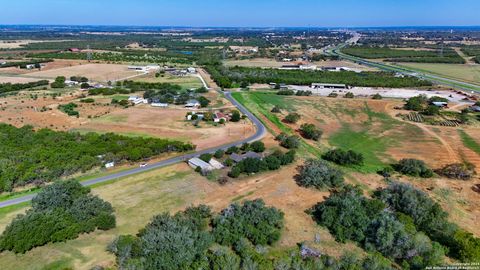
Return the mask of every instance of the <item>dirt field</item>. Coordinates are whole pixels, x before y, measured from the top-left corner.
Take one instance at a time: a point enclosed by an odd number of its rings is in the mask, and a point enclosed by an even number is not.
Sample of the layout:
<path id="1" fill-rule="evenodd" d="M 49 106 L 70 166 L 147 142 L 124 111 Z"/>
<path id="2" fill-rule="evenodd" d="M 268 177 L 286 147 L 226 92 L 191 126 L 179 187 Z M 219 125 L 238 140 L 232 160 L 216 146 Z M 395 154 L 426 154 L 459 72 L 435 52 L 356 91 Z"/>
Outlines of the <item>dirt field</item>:
<path id="1" fill-rule="evenodd" d="M 155 73 L 151 73 L 151 74 L 140 76 L 136 78 L 134 78 L 135 81 L 139 81 L 153 83 L 164 83 L 177 84 L 181 86 L 185 89 L 199 88 L 203 86 L 202 82 L 197 77 L 191 76 L 176 76 L 168 74 L 165 74 L 164 77 L 155 77 Z"/>
<path id="2" fill-rule="evenodd" d="M 253 67 L 276 68 L 283 67 L 281 66 L 290 63 L 284 62 L 279 62 L 274 59 L 264 58 L 254 58 L 256 59 L 238 60 L 231 60 L 225 61 L 225 66 L 232 66 Z M 319 61 L 311 63 L 320 67 L 346 67 L 362 71 L 371 71 L 376 69 L 360 65 L 347 61 Z"/>
<path id="3" fill-rule="evenodd" d="M 475 141 L 480 144 L 480 127 L 466 126 L 459 128 L 431 126 L 406 122 L 396 117 L 400 111 L 393 108 L 402 105 L 401 101 L 392 100 L 348 99 L 340 98 L 336 99 L 317 97 L 285 97 L 269 94 L 252 93 L 243 95 L 249 108 L 259 107 L 262 112 L 269 112 L 274 105 L 284 107 L 282 114 L 276 117 L 281 119 L 290 112 L 295 111 L 302 115 L 302 119 L 296 125 L 277 124 L 269 113 L 260 118 L 276 133 L 283 131 L 286 125 L 296 132 L 302 123 L 314 123 L 322 129 L 323 135 L 320 142 L 307 141 L 309 145 L 324 150 L 329 148 L 338 147 L 355 150 L 363 154 L 366 163 L 362 168 L 363 173 L 351 172 L 350 179 L 352 183 L 361 185 L 371 191 L 386 184 L 375 172 L 388 164 L 393 163 L 403 158 L 413 158 L 424 160 L 431 168 L 436 169 L 447 164 L 465 161 L 470 162 L 480 169 L 480 146 L 471 146 L 465 144 L 460 135 L 460 128 Z M 428 193 L 442 204 L 445 210 L 449 212 L 453 221 L 463 228 L 479 236 L 480 229 L 477 225 L 480 217 L 480 207 L 479 194 L 472 190 L 473 185 L 480 183 L 480 178 L 476 177 L 470 181 L 451 180 L 439 177 L 425 180 L 412 179 L 407 177 L 400 177 L 401 181 L 409 182 Z M 255 98 L 249 98 L 253 94 Z"/>
<path id="4" fill-rule="evenodd" d="M 20 83 L 25 83 L 39 81 L 39 79 L 33 78 L 29 78 L 17 76 L 4 76 L 0 75 L 0 83 L 13 83 L 11 84 Z"/>
<path id="5" fill-rule="evenodd" d="M 46 70 L 27 73 L 28 76 L 39 78 L 46 78 L 53 79 L 58 76 L 64 76 L 68 78 L 72 76 L 83 76 L 88 78 L 92 81 L 100 82 L 115 81 L 120 80 L 137 75 L 139 75 L 142 73 L 136 71 L 128 70 L 127 65 L 105 64 L 86 64 L 80 65 Z"/>
<path id="6" fill-rule="evenodd" d="M 39 40 L 0 40 L 0 49 L 15 49 L 23 47 L 25 45 L 32 43 L 51 42 L 53 41 L 51 40 L 43 40 L 45 41 Z M 67 40 L 53 40 L 56 42 L 69 41 Z"/>

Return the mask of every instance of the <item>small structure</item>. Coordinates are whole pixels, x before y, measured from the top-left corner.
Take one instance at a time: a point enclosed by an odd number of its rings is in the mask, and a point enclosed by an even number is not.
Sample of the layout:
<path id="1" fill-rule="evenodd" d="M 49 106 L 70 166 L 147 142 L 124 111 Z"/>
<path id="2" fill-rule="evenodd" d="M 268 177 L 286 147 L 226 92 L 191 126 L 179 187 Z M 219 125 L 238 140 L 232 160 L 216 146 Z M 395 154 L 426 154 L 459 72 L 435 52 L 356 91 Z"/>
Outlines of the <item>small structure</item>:
<path id="1" fill-rule="evenodd" d="M 133 101 L 139 99 L 139 97 L 137 96 L 129 96 L 128 101 Z"/>
<path id="2" fill-rule="evenodd" d="M 105 164 L 105 168 L 109 169 L 110 168 L 114 167 L 115 166 L 115 162 L 109 162 Z"/>
<path id="3" fill-rule="evenodd" d="M 260 154 L 250 151 L 246 153 L 241 155 L 235 153 L 231 154 L 230 158 L 235 162 L 238 163 L 248 158 L 258 159 L 262 159 L 263 158 Z"/>
<path id="4" fill-rule="evenodd" d="M 143 98 L 139 98 L 137 99 L 133 101 L 132 101 L 135 105 L 142 104 L 148 104 L 148 100 Z"/>
<path id="5" fill-rule="evenodd" d="M 186 104 L 185 103 L 185 107 L 190 108 L 196 108 L 200 107 L 200 102 L 198 100 L 192 99 L 193 100 L 188 100 Z"/>
<path id="6" fill-rule="evenodd" d="M 34 69 L 36 65 L 34 64 L 28 64 L 24 67 L 29 70 L 31 69 Z"/>
<path id="7" fill-rule="evenodd" d="M 348 89 L 347 85 L 343 84 L 338 84 L 320 83 L 312 83 L 311 88 L 316 89 Z"/>
<path id="8" fill-rule="evenodd" d="M 169 104 L 167 103 L 151 103 L 151 106 L 154 107 L 164 108 L 168 108 Z"/>
<path id="9" fill-rule="evenodd" d="M 66 80 L 65 83 L 66 86 L 70 87 L 75 86 L 79 84 L 80 83 L 76 81 Z"/>
<path id="10" fill-rule="evenodd" d="M 195 74 L 196 73 L 196 69 L 192 67 L 188 67 L 190 68 L 187 68 L 187 72 L 191 74 Z"/>
<path id="11" fill-rule="evenodd" d="M 432 102 L 432 106 L 433 105 L 440 108 L 448 108 L 448 103 L 446 102 Z"/>
<path id="12" fill-rule="evenodd" d="M 217 123 L 221 122 L 223 118 L 224 123 L 225 122 L 229 121 L 228 120 L 228 116 L 224 114 L 221 112 L 217 112 L 215 113 L 214 114 L 214 122 Z"/>
<path id="13" fill-rule="evenodd" d="M 213 171 L 214 167 L 208 163 L 204 161 L 199 158 L 193 158 L 189 160 L 188 161 L 189 166 L 193 168 L 193 169 L 197 169 L 199 166 L 201 170 L 203 172 Z"/>
<path id="14" fill-rule="evenodd" d="M 77 53 L 82 51 L 78 48 L 69 48 L 68 51 L 71 52 Z"/>
<path id="15" fill-rule="evenodd" d="M 223 169 L 225 166 L 223 164 L 216 160 L 212 158 L 209 162 L 210 165 L 215 169 Z"/>
<path id="16" fill-rule="evenodd" d="M 470 111 L 471 110 L 475 112 L 480 112 L 480 106 L 474 105 L 470 107 Z"/>

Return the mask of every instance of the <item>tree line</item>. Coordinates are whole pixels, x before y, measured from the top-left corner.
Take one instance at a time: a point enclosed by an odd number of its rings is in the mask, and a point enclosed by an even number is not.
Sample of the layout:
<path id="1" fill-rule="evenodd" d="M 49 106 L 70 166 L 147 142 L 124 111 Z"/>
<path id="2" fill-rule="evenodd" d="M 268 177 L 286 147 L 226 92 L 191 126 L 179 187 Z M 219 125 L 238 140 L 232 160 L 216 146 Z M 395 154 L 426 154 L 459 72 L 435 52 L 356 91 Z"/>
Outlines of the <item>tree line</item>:
<path id="1" fill-rule="evenodd" d="M 245 82 L 249 84 L 258 83 L 266 84 L 271 83 L 281 83 L 297 85 L 310 85 L 313 83 L 339 83 L 351 86 L 376 87 L 389 87 L 393 88 L 408 87 L 413 87 L 432 86 L 431 82 L 412 77 L 395 77 L 395 74 L 388 72 L 364 72 L 358 73 L 351 71 L 332 72 L 326 71 L 285 70 L 277 69 L 252 68 L 246 67 L 227 67 L 219 65 L 210 65 L 206 67 L 207 70 L 218 85 L 223 88 L 231 88 L 234 83 L 240 83 Z"/>
<path id="2" fill-rule="evenodd" d="M 129 161 L 133 162 L 152 157 L 167 152 L 180 152 L 193 150 L 195 146 L 191 144 L 172 140 L 152 138 L 128 137 L 111 133 L 103 134 L 92 133 L 82 134 L 74 132 L 59 132 L 47 129 L 34 130 L 32 126 L 26 126 L 19 128 L 5 124 L 0 124 L 0 136 L 2 140 L 0 147 L 0 191 L 10 191 L 17 186 L 21 186 L 29 183 L 40 184 L 72 175 L 79 172 L 85 172 L 101 165 L 105 162 L 120 162 Z"/>
<path id="3" fill-rule="evenodd" d="M 4 83 L 0 84 L 0 94 L 19 91 L 36 87 L 43 86 L 48 86 L 50 81 L 46 80 L 40 80 L 40 81 L 25 83 L 14 83 L 16 84 L 8 83 Z"/>
<path id="4" fill-rule="evenodd" d="M 114 210 L 110 203 L 104 201 L 98 197 L 91 194 L 89 188 L 83 186 L 78 182 L 74 180 L 57 182 L 43 189 L 37 196 L 32 199 L 32 208 L 28 210 L 25 214 L 18 215 L 6 228 L 0 237 L 0 251 L 8 250 L 18 253 L 24 253 L 38 246 L 53 242 L 64 242 L 64 241 L 77 238 L 80 234 L 92 232 L 96 229 L 107 230 L 116 227 L 116 220 L 113 214 Z"/>

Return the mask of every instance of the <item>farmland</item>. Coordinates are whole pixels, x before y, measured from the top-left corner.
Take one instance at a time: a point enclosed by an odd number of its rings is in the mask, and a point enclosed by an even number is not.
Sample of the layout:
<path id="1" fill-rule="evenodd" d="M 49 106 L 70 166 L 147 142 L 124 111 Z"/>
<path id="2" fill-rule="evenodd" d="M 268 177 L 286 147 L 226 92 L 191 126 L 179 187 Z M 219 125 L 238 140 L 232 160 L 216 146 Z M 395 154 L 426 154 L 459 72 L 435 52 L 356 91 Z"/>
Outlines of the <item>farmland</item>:
<path id="1" fill-rule="evenodd" d="M 409 50 L 407 49 L 397 50 L 386 47 L 369 47 L 356 46 L 352 47 L 349 47 L 342 50 L 344 53 L 359 57 L 370 59 L 385 59 L 385 61 L 396 62 L 408 62 L 431 63 L 443 63 L 462 64 L 466 62 L 456 51 L 450 48 L 446 48 L 442 51 L 438 50 L 421 50 L 413 49 Z"/>
<path id="2" fill-rule="evenodd" d="M 445 77 L 459 80 L 476 84 L 480 84 L 480 65 L 468 65 L 446 64 L 435 64 L 413 63 L 403 63 L 399 65 L 401 65 L 412 69 L 430 73 L 443 76 Z"/>

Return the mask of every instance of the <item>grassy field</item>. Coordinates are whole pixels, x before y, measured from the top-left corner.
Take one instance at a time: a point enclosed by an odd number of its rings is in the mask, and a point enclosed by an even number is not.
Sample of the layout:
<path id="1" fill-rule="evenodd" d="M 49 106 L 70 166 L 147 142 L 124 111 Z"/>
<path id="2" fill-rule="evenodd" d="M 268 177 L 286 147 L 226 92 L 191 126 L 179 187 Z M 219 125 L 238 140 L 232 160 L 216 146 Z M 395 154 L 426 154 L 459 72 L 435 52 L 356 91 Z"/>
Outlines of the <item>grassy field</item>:
<path id="1" fill-rule="evenodd" d="M 480 84 L 480 65 L 470 65 L 448 64 L 437 64 L 415 63 L 402 63 L 401 66 L 402 66 L 424 72 L 427 72 L 443 76 L 449 78 L 455 79 L 471 83 Z"/>
<path id="2" fill-rule="evenodd" d="M 99 231 L 81 236 L 77 239 L 62 243 L 57 243 L 37 248 L 23 255 L 16 255 L 10 252 L 4 252 L 0 254 L 0 264 L 2 269 L 89 269 L 96 265 L 111 265 L 114 257 L 105 250 L 107 245 L 118 235 L 125 234 L 134 234 L 148 222 L 152 216 L 167 211 L 175 211 L 203 194 L 198 188 L 198 184 L 206 180 L 195 174 L 185 165 L 181 164 L 167 168 L 156 170 L 126 178 L 120 181 L 96 187 L 93 192 L 114 205 L 117 218 L 117 228 L 105 232 Z M 24 212 L 28 205 L 21 205 L 0 211 L 0 231 L 19 213 Z"/>
<path id="3" fill-rule="evenodd" d="M 480 143 L 476 141 L 469 135 L 464 131 L 462 130 L 458 130 L 458 132 L 464 145 L 468 148 L 480 155 Z"/>
<path id="4" fill-rule="evenodd" d="M 175 76 L 168 74 L 164 74 L 162 78 L 162 76 L 158 77 L 154 77 L 153 75 L 149 75 L 148 77 L 143 77 L 145 76 L 135 78 L 134 80 L 137 81 L 153 83 L 163 83 L 178 84 L 184 89 L 199 88 L 203 86 L 203 85 L 200 79 L 196 77 L 192 76 Z"/>
<path id="5" fill-rule="evenodd" d="M 373 173 L 387 165 L 396 161 L 400 157 L 391 155 L 390 151 L 401 146 L 401 142 L 407 141 L 412 138 L 416 138 L 414 142 L 425 143 L 432 143 L 432 140 L 425 139 L 421 130 L 415 126 L 396 119 L 387 114 L 382 107 L 372 109 L 371 105 L 383 105 L 388 103 L 377 103 L 370 101 L 335 99 L 328 99 L 316 97 L 301 98 L 284 96 L 266 92 L 250 92 L 246 93 L 234 93 L 235 98 L 255 113 L 267 126 L 272 133 L 284 132 L 288 134 L 299 134 L 297 130 L 302 123 L 314 123 L 324 131 L 323 139 L 318 142 L 303 140 L 300 152 L 304 157 L 313 156 L 319 157 L 325 151 L 330 148 L 337 148 L 350 149 L 362 153 L 365 159 L 365 165 L 351 169 L 365 173 Z M 287 114 L 295 111 L 303 116 L 297 125 L 287 125 L 280 120 Z M 283 113 L 279 115 L 270 112 L 274 105 L 283 108 Z M 405 149 L 405 154 L 412 151 Z"/>

